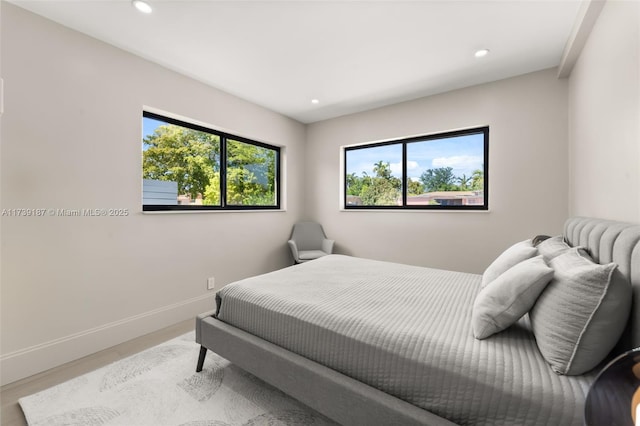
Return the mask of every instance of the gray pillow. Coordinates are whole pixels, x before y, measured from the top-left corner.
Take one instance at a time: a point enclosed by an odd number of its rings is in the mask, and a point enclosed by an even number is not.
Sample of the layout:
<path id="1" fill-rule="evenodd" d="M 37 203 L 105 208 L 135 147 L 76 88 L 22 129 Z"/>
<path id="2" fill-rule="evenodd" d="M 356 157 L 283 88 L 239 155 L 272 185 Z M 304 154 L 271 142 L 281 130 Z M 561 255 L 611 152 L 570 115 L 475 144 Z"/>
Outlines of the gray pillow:
<path id="1" fill-rule="evenodd" d="M 537 253 L 537 249 L 532 245 L 531 240 L 525 240 L 511 246 L 498 256 L 488 267 L 483 274 L 481 287 L 485 287 L 486 286 L 500 275 L 512 267 L 524 260 L 534 257 Z"/>
<path id="2" fill-rule="evenodd" d="M 542 256 L 536 257 L 520 262 L 499 276 L 480 291 L 475 300 L 472 313 L 472 324 L 474 336 L 478 339 L 484 339 L 496 333 L 505 329 L 514 323 L 530 310 L 543 290 L 553 277 L 553 270 L 547 265 Z"/>
<path id="3" fill-rule="evenodd" d="M 544 256 L 545 260 L 548 262 L 559 255 L 572 248 L 564 240 L 562 236 L 556 236 L 547 239 L 541 242 L 537 245 L 538 253 Z"/>
<path id="4" fill-rule="evenodd" d="M 530 312 L 532 329 L 541 353 L 554 371 L 559 374 L 578 375 L 587 372 L 599 364 L 617 343 L 624 329 L 630 312 L 632 295 L 631 285 L 618 270 L 615 263 L 600 265 L 593 262 L 586 252 L 578 248 L 573 248 L 551 260 L 550 265 L 554 270 L 554 277 L 540 296 Z"/>

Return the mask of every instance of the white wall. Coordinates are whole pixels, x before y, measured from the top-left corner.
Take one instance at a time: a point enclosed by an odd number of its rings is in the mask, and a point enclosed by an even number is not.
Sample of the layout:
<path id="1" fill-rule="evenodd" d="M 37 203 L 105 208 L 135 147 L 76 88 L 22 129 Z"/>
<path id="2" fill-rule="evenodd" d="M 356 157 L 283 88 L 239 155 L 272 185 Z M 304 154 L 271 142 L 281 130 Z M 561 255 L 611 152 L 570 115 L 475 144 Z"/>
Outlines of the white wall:
<path id="1" fill-rule="evenodd" d="M 1 217 L 1 321 L 2 384 L 189 318 L 214 307 L 213 292 L 206 290 L 206 278 L 213 275 L 220 284 L 286 266 L 292 262 L 286 243 L 292 224 L 302 216 L 305 128 L 302 124 L 182 76 L 3 2 L 1 20 L 1 74 L 5 81 L 5 111 L 2 117 L 1 208 L 127 208 L 131 213 L 126 217 Z M 141 214 L 141 117 L 143 104 L 208 123 L 243 136 L 283 146 L 286 152 L 286 212 L 211 213 L 195 214 Z"/>
<path id="2" fill-rule="evenodd" d="M 307 130 L 306 195 L 307 214 L 322 222 L 328 235 L 336 241 L 336 251 L 357 256 L 480 273 L 505 247 L 539 233 L 559 234 L 567 217 L 567 125 L 566 80 L 557 80 L 555 70 L 547 70 L 473 87 L 309 125 Z M 429 134 L 481 125 L 490 125 L 489 157 L 489 212 L 377 211 L 340 211 L 340 146 L 422 134 Z"/>
<path id="3" fill-rule="evenodd" d="M 640 1 L 607 1 L 569 78 L 569 95 L 570 215 L 592 216 L 640 223 Z"/>

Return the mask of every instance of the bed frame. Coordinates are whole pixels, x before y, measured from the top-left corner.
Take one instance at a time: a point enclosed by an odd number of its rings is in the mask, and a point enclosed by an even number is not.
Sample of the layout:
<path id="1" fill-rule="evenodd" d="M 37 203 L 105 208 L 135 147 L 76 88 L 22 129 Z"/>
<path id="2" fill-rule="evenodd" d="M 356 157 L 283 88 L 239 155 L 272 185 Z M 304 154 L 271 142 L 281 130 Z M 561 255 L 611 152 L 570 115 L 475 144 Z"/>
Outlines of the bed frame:
<path id="1" fill-rule="evenodd" d="M 343 425 L 387 425 L 391 424 L 449 426 L 454 423 L 335 371 L 216 319 L 213 311 L 199 315 L 196 319 L 196 342 L 201 345 L 197 371 L 201 371 L 208 348 L 236 365 L 295 398 L 310 407 Z M 616 262 L 620 270 L 633 286 L 633 298 L 632 311 L 628 326 L 618 350 L 623 351 L 640 345 L 640 225 L 589 218 L 576 217 L 568 219 L 564 227 L 564 237 L 570 245 L 586 247 L 595 261 L 602 263 Z"/>

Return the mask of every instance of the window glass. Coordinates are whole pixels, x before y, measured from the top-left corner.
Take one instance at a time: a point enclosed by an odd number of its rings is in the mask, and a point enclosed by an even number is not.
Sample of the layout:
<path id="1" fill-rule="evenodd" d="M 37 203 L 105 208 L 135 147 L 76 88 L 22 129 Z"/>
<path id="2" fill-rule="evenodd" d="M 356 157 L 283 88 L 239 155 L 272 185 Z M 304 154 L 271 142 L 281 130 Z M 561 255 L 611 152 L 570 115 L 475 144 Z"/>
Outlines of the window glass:
<path id="1" fill-rule="evenodd" d="M 352 206 L 402 206 L 402 144 L 390 144 L 388 145 L 366 147 L 346 151 L 346 204 Z"/>
<path id="2" fill-rule="evenodd" d="M 231 205 L 249 205 L 276 206 L 276 152 L 272 149 L 245 143 L 229 139 L 227 143 L 227 169 L 226 173 L 227 203 Z"/>
<path id="3" fill-rule="evenodd" d="M 193 210 L 255 208 L 279 208 L 279 197 L 278 193 L 280 148 L 253 141 L 153 113 L 143 112 L 142 164 L 143 211 L 172 210 Z"/>
<path id="4" fill-rule="evenodd" d="M 479 210 L 488 210 L 488 143 L 489 127 L 479 128 L 411 138 L 344 148 L 345 162 L 344 178 L 345 190 L 344 206 L 348 209 L 369 208 L 405 208 Z"/>
<path id="5" fill-rule="evenodd" d="M 407 173 L 408 184 L 407 205 L 459 206 L 472 205 L 484 205 L 484 136 L 481 132 L 457 137 L 441 138 L 407 143 Z"/>

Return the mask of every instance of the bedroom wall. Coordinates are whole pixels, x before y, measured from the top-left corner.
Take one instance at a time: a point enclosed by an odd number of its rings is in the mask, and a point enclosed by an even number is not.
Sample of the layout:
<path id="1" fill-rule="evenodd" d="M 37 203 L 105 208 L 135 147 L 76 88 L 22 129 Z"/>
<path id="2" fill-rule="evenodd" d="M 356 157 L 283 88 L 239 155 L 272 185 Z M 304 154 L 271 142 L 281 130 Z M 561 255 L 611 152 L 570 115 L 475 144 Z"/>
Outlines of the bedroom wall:
<path id="1" fill-rule="evenodd" d="M 540 233 L 559 234 L 567 217 L 567 80 L 557 80 L 555 68 L 493 83 L 481 85 L 308 125 L 307 131 L 306 213 L 324 225 L 327 234 L 336 241 L 336 251 L 346 254 L 433 267 L 481 273 L 496 256 L 509 245 Z M 340 209 L 341 146 L 445 131 L 484 125 L 490 125 L 489 157 L 489 212 L 383 211 L 344 211 Z"/>
<path id="2" fill-rule="evenodd" d="M 570 211 L 572 215 L 591 216 L 640 223 L 640 1 L 607 1 L 604 6 L 578 59 L 569 78 L 569 145 Z"/>
<path id="3" fill-rule="evenodd" d="M 1 375 L 3 384 L 195 316 L 214 307 L 213 291 L 206 291 L 206 278 L 213 275 L 220 285 L 248 276 L 288 266 L 292 261 L 286 243 L 292 224 L 302 216 L 304 147 L 305 127 L 300 123 L 200 83 L 8 4 L 2 1 L 1 30 L 1 74 L 5 82 L 4 110 L 1 132 L 1 209 L 36 208 L 44 209 L 123 208 L 131 212 L 127 217 L 13 217 L 4 215 L 1 219 Z M 286 211 L 230 213 L 170 214 L 141 214 L 141 117 L 143 105 L 188 117 L 244 136 L 284 146 L 287 170 L 284 179 Z"/>

